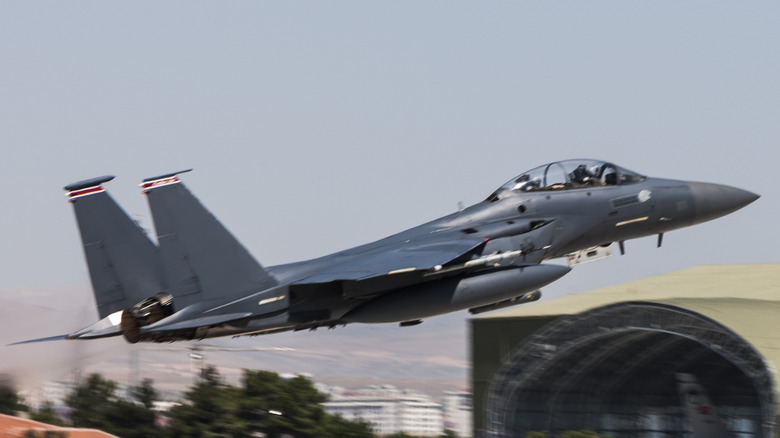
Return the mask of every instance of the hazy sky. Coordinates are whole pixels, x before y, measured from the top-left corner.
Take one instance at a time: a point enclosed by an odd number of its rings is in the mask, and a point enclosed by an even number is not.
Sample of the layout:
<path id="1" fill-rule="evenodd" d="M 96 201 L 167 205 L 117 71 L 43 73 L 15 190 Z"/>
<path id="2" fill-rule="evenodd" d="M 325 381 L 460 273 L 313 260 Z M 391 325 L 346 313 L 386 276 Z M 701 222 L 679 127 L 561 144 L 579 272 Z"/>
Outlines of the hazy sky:
<path id="1" fill-rule="evenodd" d="M 523 171 L 559 159 L 586 157 L 605 159 L 647 175 L 731 184 L 763 195 L 754 205 L 717 221 L 667 235 L 663 249 L 656 251 L 654 238 L 627 243 L 628 255 L 584 266 L 544 290 L 549 298 L 699 264 L 777 261 L 780 159 L 780 3 L 772 1 L 540 2 L 249 2 L 203 2 L 8 1 L 0 3 L 0 180 L 5 188 L 0 227 L 0 298 L 44 304 L 72 301 L 77 313 L 56 313 L 36 335 L 61 334 L 91 321 L 90 288 L 73 214 L 61 188 L 70 182 L 105 174 L 118 176 L 106 186 L 127 211 L 153 229 L 138 183 L 144 178 L 192 167 L 184 182 L 236 234 L 261 263 L 271 265 L 318 256 L 386 236 L 483 199 L 498 186 Z M 336 336 L 316 335 L 319 348 L 342 348 L 349 339 L 376 337 L 399 354 L 446 341 L 465 372 L 467 314 L 458 313 L 411 328 L 354 326 Z M 263 340 L 288 344 L 309 342 L 304 332 Z M 26 338 L 7 318 L 0 321 L 6 339 Z"/>

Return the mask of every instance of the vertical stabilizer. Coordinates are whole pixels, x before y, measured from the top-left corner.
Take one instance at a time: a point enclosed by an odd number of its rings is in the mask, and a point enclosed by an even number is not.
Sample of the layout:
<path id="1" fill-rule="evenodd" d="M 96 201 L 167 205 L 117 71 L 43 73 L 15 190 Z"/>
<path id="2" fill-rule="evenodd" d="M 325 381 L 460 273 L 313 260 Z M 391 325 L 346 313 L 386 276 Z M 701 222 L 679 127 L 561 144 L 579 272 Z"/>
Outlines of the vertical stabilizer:
<path id="1" fill-rule="evenodd" d="M 113 179 L 113 176 L 104 176 L 71 184 L 65 187 L 70 201 L 73 205 L 81 236 L 94 294 L 101 319 L 113 313 L 132 306 L 142 300 L 166 289 L 158 249 L 139 226 L 126 214 L 100 185 Z"/>
<path id="2" fill-rule="evenodd" d="M 680 397 L 686 417 L 690 422 L 693 433 L 693 438 L 734 438 L 733 434 L 729 432 L 718 415 L 717 409 L 696 377 L 692 374 L 677 373 L 676 376 Z"/>
<path id="3" fill-rule="evenodd" d="M 263 268 L 235 238 L 186 188 L 177 176 L 178 172 L 145 180 L 141 185 L 147 197 L 153 216 L 163 261 L 174 298 L 178 308 L 198 301 L 221 297 L 230 297 L 266 289 L 277 285 L 277 281 Z"/>

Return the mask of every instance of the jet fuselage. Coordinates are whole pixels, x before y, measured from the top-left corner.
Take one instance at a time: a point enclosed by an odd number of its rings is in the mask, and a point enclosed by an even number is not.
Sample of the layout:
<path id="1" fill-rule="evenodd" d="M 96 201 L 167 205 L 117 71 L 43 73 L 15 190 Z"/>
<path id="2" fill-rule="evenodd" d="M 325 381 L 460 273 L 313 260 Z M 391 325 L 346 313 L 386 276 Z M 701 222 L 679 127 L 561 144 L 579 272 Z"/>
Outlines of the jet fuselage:
<path id="1" fill-rule="evenodd" d="M 100 318 L 99 322 L 62 338 L 87 339 L 121 335 L 129 342 L 186 340 L 229 335 L 250 335 L 355 323 L 395 322 L 412 326 L 431 316 L 466 309 L 478 313 L 537 300 L 541 296 L 537 290 L 571 271 L 568 265 L 544 262 L 569 255 L 591 253 L 619 241 L 622 253 L 624 240 L 658 234 L 660 246 L 663 233 L 707 221 L 733 212 L 756 200 L 759 196 L 730 186 L 645 177 L 607 162 L 591 160 L 570 160 L 543 165 L 513 178 L 480 203 L 380 240 L 312 260 L 264 268 L 183 185 L 175 173 L 145 180 L 142 187 L 151 207 L 157 233 L 157 242 L 152 241 L 110 198 L 101 185 L 114 177 L 108 176 L 82 181 L 65 187 L 76 212 Z"/>

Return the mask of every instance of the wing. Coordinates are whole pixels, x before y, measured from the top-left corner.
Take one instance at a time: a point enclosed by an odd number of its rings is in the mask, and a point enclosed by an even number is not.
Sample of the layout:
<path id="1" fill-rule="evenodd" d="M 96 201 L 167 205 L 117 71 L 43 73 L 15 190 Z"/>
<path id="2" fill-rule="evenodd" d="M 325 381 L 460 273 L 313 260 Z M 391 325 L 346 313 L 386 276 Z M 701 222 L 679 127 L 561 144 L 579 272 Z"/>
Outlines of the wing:
<path id="1" fill-rule="evenodd" d="M 369 246 L 356 248 L 353 253 L 340 255 L 337 262 L 292 284 L 293 289 L 305 294 L 307 287 L 325 283 L 340 282 L 343 298 L 354 298 L 375 295 L 394 289 L 420 282 L 428 275 L 445 275 L 456 270 L 474 269 L 495 261 L 495 256 L 503 259 L 504 255 L 482 257 L 482 252 L 490 240 L 527 233 L 554 222 L 554 218 L 527 218 L 529 219 L 468 224 L 453 228 L 423 227 L 381 240 Z M 511 257 L 523 256 L 523 251 L 511 251 Z"/>
<path id="2" fill-rule="evenodd" d="M 478 255 L 488 241 L 504 237 L 522 234 L 543 227 L 555 221 L 551 218 L 531 218 L 523 220 L 515 220 L 492 222 L 475 225 L 471 224 L 446 230 L 426 230 L 407 232 L 381 240 L 372 245 L 355 248 L 351 254 L 342 254 L 340 261 L 298 282 L 298 284 L 305 284 L 344 280 L 363 280 L 377 276 L 430 269 L 466 260 L 472 255 Z"/>
<path id="3" fill-rule="evenodd" d="M 436 239 L 420 239 L 416 242 L 410 240 L 397 243 L 386 243 L 356 254 L 292 284 L 293 289 L 301 290 L 307 286 L 340 281 L 343 298 L 354 298 L 367 295 L 374 295 L 421 281 L 427 271 L 446 265 L 472 254 L 478 254 L 486 243 L 486 239 L 464 238 L 456 240 Z"/>
<path id="4" fill-rule="evenodd" d="M 368 251 L 359 253 L 295 283 L 296 284 L 307 284 L 349 280 L 357 281 L 382 276 L 399 274 L 430 269 L 440 265 L 444 265 L 469 253 L 475 252 L 487 242 L 483 239 L 462 239 L 454 241 L 425 241 L 418 243 L 407 242 L 395 245 L 389 244 L 378 246 Z"/>

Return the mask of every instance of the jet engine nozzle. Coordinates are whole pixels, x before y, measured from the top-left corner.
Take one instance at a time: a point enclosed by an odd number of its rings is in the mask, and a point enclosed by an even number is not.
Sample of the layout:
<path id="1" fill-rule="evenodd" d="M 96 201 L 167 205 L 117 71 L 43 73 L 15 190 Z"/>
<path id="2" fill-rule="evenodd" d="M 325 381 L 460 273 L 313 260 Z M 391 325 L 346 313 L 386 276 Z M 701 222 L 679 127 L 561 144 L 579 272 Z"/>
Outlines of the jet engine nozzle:
<path id="1" fill-rule="evenodd" d="M 122 312 L 120 326 L 121 331 L 125 339 L 131 343 L 138 343 L 141 339 L 140 327 L 152 324 L 165 318 L 173 314 L 173 299 L 172 295 L 165 293 L 159 293 L 127 309 Z"/>
<path id="2" fill-rule="evenodd" d="M 700 223 L 721 217 L 740 209 L 758 199 L 760 196 L 748 191 L 730 186 L 711 183 L 687 182 L 693 196 L 695 205 L 695 214 L 694 223 Z"/>

